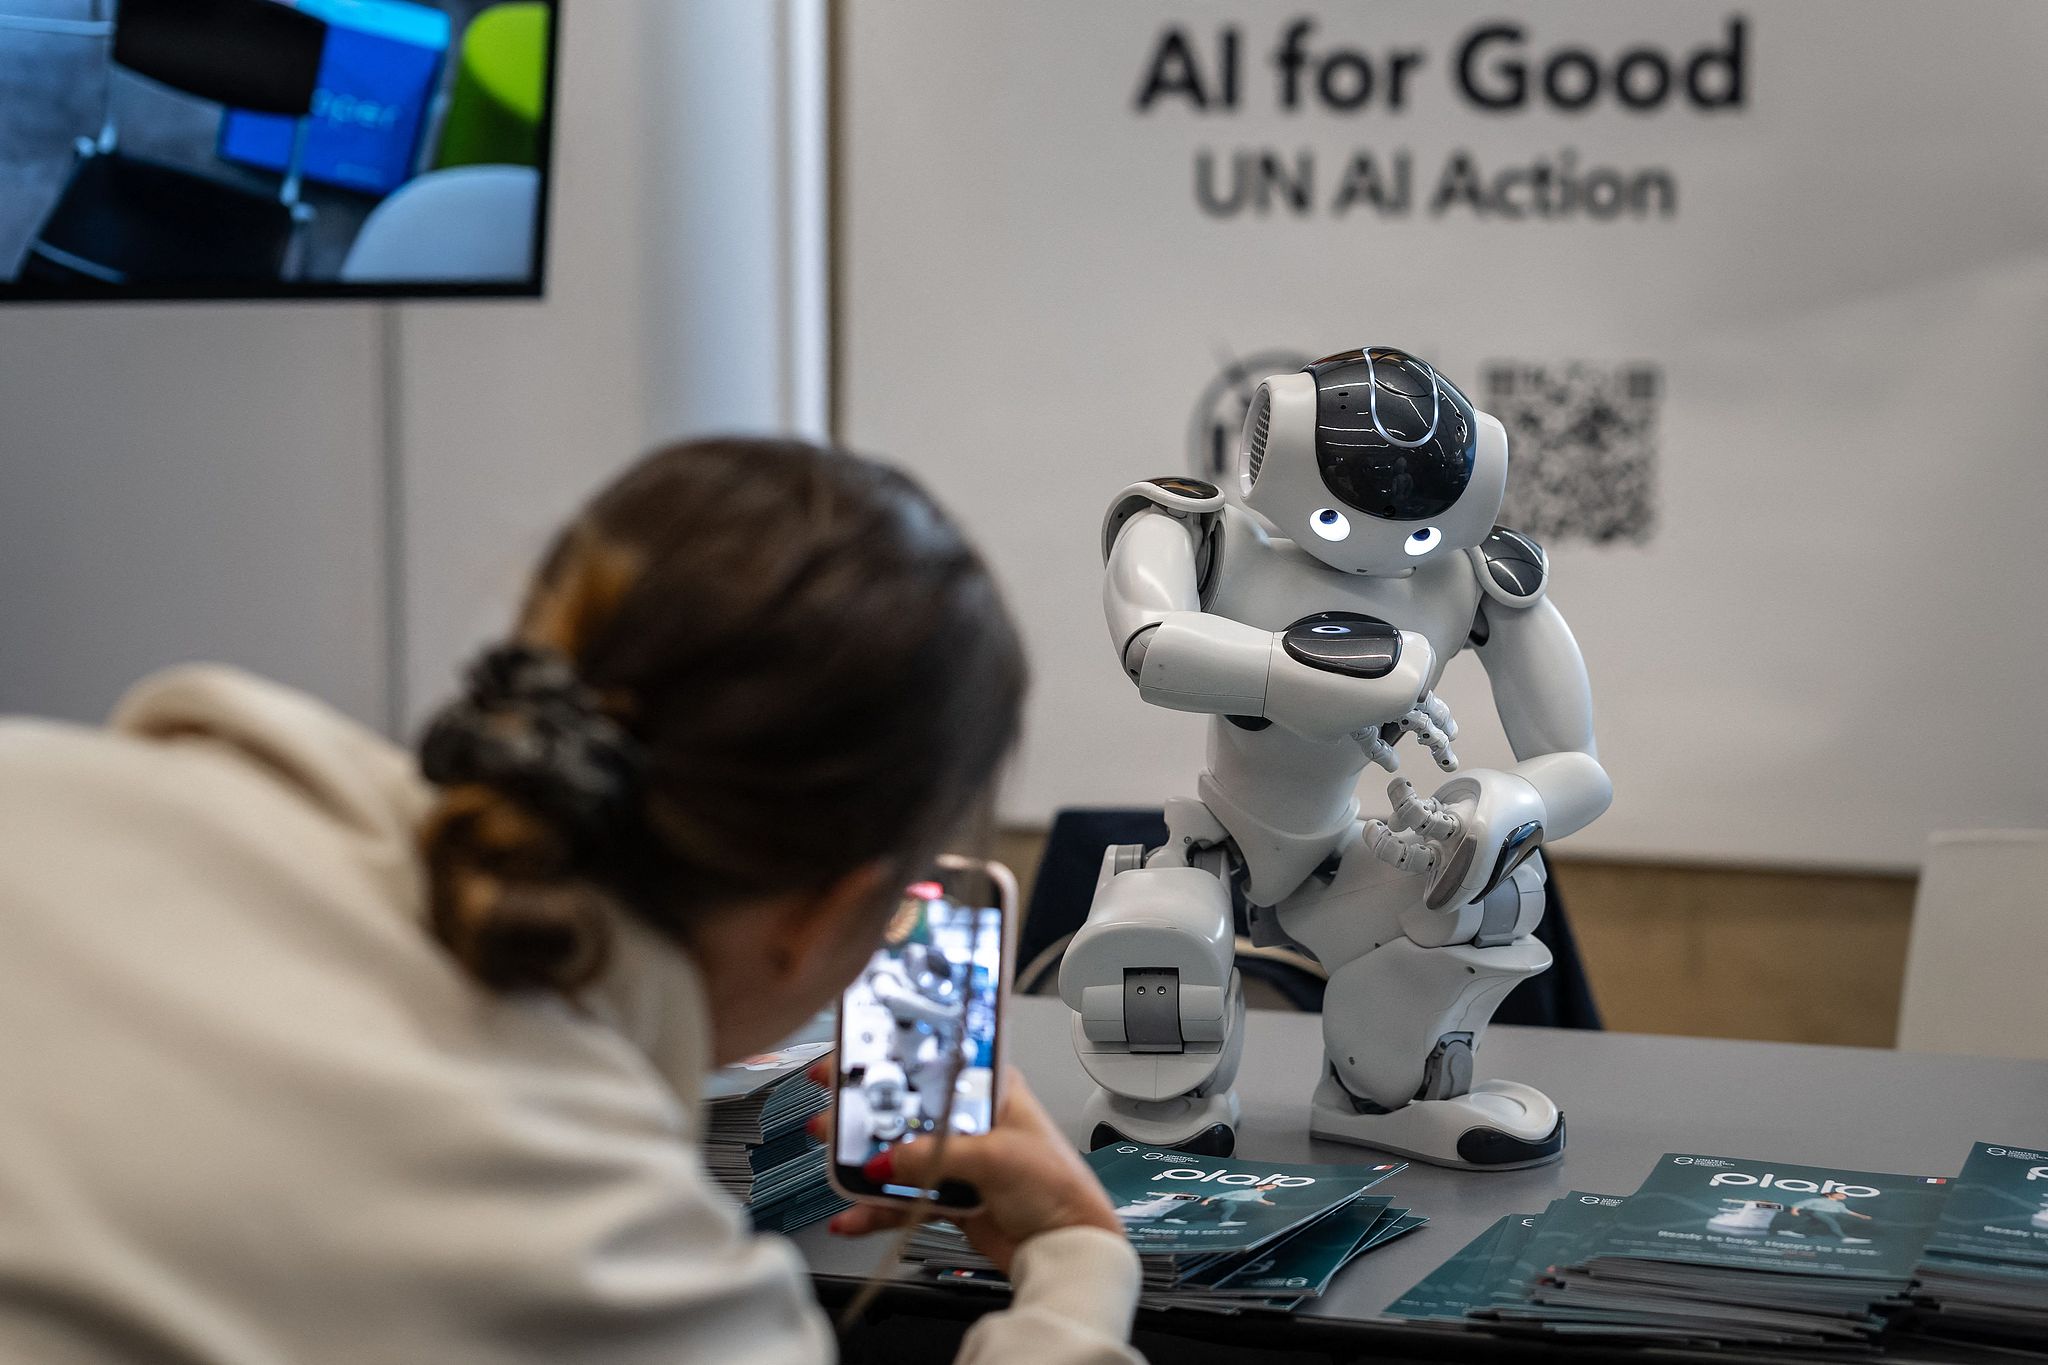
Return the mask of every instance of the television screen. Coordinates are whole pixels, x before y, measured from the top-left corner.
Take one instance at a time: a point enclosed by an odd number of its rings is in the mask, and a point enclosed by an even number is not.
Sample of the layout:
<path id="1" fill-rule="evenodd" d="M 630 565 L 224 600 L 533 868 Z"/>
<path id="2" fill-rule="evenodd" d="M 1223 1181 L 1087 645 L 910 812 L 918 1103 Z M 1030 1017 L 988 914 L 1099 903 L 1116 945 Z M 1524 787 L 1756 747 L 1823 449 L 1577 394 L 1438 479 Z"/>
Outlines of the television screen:
<path id="1" fill-rule="evenodd" d="M 0 0 L 0 298 L 49 299 L 537 295 L 542 285 L 558 0 Z"/>

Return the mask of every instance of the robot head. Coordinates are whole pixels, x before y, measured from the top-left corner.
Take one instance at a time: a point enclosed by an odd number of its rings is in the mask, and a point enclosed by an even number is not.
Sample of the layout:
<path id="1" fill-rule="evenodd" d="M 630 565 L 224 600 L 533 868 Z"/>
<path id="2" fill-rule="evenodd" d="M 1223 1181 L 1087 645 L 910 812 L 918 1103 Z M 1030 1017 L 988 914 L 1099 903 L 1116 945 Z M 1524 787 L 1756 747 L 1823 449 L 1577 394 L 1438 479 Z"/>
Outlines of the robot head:
<path id="1" fill-rule="evenodd" d="M 927 999 L 936 1003 L 949 1004 L 957 1000 L 960 990 L 952 962 L 935 946 L 913 942 L 902 950 L 902 959 L 905 971 L 913 986 Z"/>
<path id="2" fill-rule="evenodd" d="M 889 1061 L 876 1061 L 868 1065 L 863 1080 L 861 1090 L 863 1098 L 869 1109 L 878 1112 L 897 1112 L 902 1109 L 907 1090 L 907 1081 L 901 1066 Z"/>
<path id="3" fill-rule="evenodd" d="M 1494 417 L 1474 409 L 1468 399 L 1430 365 L 1395 348 L 1375 347 L 1327 356 L 1297 373 L 1267 378 L 1255 392 L 1240 439 L 1234 496 L 1275 531 L 1334 569 L 1355 573 L 1399 575 L 1429 560 L 1479 545 L 1493 527 L 1504 493 L 1507 468 L 1507 433 Z"/>

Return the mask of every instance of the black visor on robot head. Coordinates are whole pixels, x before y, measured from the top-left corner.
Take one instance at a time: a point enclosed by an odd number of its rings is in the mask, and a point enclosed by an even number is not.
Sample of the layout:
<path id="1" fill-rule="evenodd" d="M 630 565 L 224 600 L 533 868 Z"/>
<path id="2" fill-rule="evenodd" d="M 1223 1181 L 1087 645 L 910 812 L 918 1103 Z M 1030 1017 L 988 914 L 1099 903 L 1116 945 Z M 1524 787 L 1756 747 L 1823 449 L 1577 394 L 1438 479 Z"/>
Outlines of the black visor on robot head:
<path id="1" fill-rule="evenodd" d="M 1439 516 L 1455 504 L 1469 483 L 1474 469 L 1477 426 L 1470 400 L 1426 363 L 1396 348 L 1373 347 L 1326 356 L 1305 368 L 1317 387 L 1316 454 L 1323 483 L 1342 503 L 1371 517 L 1400 521 L 1425 520 Z"/>

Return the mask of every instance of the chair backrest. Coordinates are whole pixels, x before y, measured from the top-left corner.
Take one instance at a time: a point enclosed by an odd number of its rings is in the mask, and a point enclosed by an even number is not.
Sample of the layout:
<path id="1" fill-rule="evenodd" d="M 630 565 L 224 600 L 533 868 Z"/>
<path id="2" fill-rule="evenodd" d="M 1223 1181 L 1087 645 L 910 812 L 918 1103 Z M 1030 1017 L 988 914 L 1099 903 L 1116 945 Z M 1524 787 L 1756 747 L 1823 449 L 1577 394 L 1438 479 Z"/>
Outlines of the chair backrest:
<path id="1" fill-rule="evenodd" d="M 473 166 L 426 173 L 403 186 L 370 213 L 339 271 L 342 281 L 362 283 L 411 281 L 518 282 L 530 278 L 534 262 L 534 242 L 541 178 L 536 169 L 512 166 Z"/>
<path id="2" fill-rule="evenodd" d="M 324 21 L 278 0 L 121 0 L 116 12 L 112 56 L 117 64 L 192 95 L 232 107 L 301 118 L 311 112 L 329 27 Z"/>
<path id="3" fill-rule="evenodd" d="M 1898 1047 L 1918 1051 L 2048 1058 L 2048 830 L 1999 830 L 1940 833 L 1930 840 L 1916 896 L 1898 1033 Z"/>

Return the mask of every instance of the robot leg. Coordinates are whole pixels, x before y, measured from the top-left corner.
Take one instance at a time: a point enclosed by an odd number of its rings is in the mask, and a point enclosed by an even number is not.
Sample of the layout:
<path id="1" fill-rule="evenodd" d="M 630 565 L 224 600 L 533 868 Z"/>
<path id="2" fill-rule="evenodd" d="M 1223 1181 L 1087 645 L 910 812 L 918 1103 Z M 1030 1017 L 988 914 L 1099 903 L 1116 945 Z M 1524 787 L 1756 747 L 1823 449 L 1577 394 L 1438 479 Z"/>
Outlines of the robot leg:
<path id="1" fill-rule="evenodd" d="M 1540 863 L 1523 867 L 1483 901 L 1477 927 L 1466 941 L 1425 947 L 1412 936 L 1395 937 L 1332 972 L 1325 1001 L 1324 1028 L 1328 1068 L 1314 1096 L 1310 1130 L 1317 1136 L 1360 1143 L 1438 1165 L 1472 1169 L 1511 1169 L 1542 1164 L 1560 1158 L 1566 1137 L 1562 1114 L 1551 1099 L 1531 1087 L 1510 1081 L 1472 1081 L 1473 1058 L 1496 1006 L 1514 985 L 1550 966 L 1549 949 L 1528 934 L 1541 912 L 1544 875 Z"/>
<path id="2" fill-rule="evenodd" d="M 1139 865 L 1134 849 L 1109 848 L 1088 920 L 1069 945 L 1060 972 L 1060 995 L 1074 1013 L 1072 1032 L 1078 1059 L 1099 1088 L 1086 1105 L 1091 1149 L 1124 1139 L 1218 1156 L 1232 1152 L 1239 1109 L 1233 1085 L 1242 1046 L 1244 1005 L 1235 959 L 1229 891 L 1213 872 L 1194 866 Z"/>

